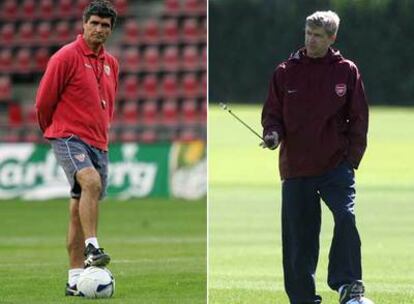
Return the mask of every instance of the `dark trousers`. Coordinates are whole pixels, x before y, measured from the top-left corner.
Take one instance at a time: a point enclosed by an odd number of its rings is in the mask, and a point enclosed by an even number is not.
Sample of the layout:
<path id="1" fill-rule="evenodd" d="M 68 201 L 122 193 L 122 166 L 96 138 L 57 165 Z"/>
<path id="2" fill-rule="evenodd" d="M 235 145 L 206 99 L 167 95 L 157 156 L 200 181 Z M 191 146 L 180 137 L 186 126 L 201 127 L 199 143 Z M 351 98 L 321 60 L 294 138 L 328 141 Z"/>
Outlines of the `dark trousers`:
<path id="1" fill-rule="evenodd" d="M 315 292 L 315 275 L 319 253 L 319 238 L 321 223 L 321 209 L 320 198 L 324 201 L 333 215 L 335 224 L 329 256 L 328 281 L 329 287 L 336 291 L 340 286 L 361 278 L 362 274 L 361 267 L 360 239 L 355 223 L 354 206 L 355 196 L 354 171 L 348 163 L 344 162 L 337 167 L 322 176 L 286 179 L 282 184 L 282 226 L 283 260 L 285 288 L 290 300 L 291 304 L 321 303 L 321 299 Z"/>

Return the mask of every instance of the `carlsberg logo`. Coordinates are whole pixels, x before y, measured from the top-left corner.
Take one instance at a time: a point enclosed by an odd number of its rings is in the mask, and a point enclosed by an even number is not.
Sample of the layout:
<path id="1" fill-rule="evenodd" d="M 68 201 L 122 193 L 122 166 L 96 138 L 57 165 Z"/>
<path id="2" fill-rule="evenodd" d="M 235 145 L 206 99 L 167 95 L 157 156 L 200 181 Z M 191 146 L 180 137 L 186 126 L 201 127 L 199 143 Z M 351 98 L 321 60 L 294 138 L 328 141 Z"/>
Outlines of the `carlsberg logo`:
<path id="1" fill-rule="evenodd" d="M 67 197 L 69 194 L 69 185 L 66 179 L 63 171 L 58 165 L 51 149 L 47 146 L 38 146 L 31 144 L 0 144 L 0 198 L 9 198 L 20 196 L 32 199 L 42 199 L 54 197 Z M 111 193 L 118 196 L 127 198 L 131 196 L 135 196 L 140 197 L 149 195 L 153 188 L 155 179 L 157 172 L 157 163 L 145 162 L 141 162 L 137 160 L 139 150 L 137 145 L 133 144 L 123 145 L 120 150 L 119 161 L 110 164 L 109 169 L 109 184 Z"/>

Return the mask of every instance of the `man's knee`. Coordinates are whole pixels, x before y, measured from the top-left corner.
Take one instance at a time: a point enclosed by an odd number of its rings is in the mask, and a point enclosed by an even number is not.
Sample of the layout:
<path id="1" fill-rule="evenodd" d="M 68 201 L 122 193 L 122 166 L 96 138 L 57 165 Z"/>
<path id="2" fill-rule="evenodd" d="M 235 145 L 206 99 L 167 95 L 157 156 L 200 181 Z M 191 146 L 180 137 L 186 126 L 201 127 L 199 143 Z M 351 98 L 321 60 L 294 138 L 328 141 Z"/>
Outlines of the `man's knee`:
<path id="1" fill-rule="evenodd" d="M 99 173 L 93 168 L 84 168 L 77 172 L 76 177 L 77 180 L 81 187 L 82 191 L 89 191 L 98 195 L 100 194 L 102 189 L 101 180 Z"/>

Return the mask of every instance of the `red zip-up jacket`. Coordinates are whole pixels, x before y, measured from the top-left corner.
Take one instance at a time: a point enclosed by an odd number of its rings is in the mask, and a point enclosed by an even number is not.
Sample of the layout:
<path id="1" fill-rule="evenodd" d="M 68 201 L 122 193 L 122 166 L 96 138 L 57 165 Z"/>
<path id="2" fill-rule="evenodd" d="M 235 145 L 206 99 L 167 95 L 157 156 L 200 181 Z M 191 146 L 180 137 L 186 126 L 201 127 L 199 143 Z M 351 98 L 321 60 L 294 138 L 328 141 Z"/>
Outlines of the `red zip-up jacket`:
<path id="1" fill-rule="evenodd" d="M 63 47 L 51 57 L 38 89 L 36 99 L 36 105 L 38 121 L 45 138 L 57 138 L 75 135 L 94 147 L 104 150 L 108 150 L 108 133 L 114 110 L 114 105 L 118 82 L 119 67 L 116 59 L 102 48 L 97 56 L 89 48 L 80 34 L 75 41 Z"/>
<path id="2" fill-rule="evenodd" d="M 301 49 L 292 55 L 287 61 L 280 64 L 275 70 L 269 86 L 268 95 L 263 107 L 262 115 L 263 137 L 275 130 L 278 134 L 281 142 L 279 156 L 279 167 L 281 178 L 285 179 L 298 177 L 317 176 L 325 173 L 343 161 L 347 161 L 357 169 L 367 145 L 368 118 L 368 106 L 361 77 L 356 66 L 352 61 L 344 59 L 338 51 L 330 48 L 325 57 L 314 59 L 306 56 L 305 49 Z"/>

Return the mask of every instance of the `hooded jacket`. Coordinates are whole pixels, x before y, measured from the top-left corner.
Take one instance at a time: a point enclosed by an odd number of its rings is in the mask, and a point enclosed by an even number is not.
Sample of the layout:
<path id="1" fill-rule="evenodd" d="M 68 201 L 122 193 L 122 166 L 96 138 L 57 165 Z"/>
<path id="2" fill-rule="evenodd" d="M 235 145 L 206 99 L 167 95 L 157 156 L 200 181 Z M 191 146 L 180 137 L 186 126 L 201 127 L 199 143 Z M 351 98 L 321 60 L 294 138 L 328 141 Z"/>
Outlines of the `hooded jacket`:
<path id="1" fill-rule="evenodd" d="M 280 142 L 279 165 L 280 174 L 282 179 L 322 175 L 343 161 L 347 161 L 357 169 L 367 145 L 368 118 L 368 106 L 361 77 L 355 64 L 351 61 L 343 58 L 339 51 L 329 48 L 328 53 L 323 58 L 311 58 L 306 56 L 305 49 L 300 49 L 286 61 L 277 66 L 269 85 L 268 95 L 263 107 L 262 116 L 263 136 L 274 131 L 278 133 Z"/>

